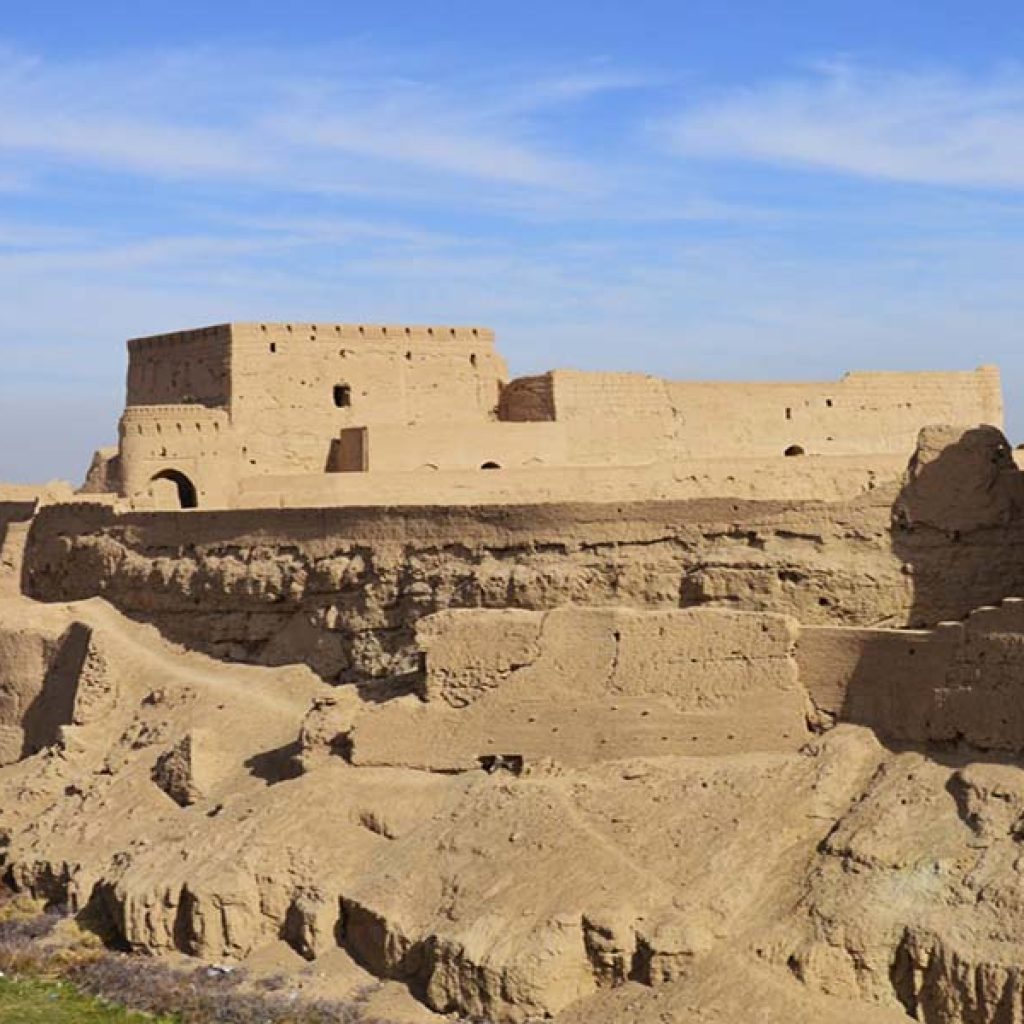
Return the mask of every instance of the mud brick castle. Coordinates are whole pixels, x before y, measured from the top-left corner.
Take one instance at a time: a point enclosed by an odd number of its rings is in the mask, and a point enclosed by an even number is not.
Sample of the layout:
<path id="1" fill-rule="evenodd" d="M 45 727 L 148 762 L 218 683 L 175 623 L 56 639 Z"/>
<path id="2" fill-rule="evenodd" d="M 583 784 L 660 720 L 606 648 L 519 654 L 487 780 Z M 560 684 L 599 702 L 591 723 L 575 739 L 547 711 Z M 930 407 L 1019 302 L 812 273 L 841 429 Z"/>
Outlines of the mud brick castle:
<path id="1" fill-rule="evenodd" d="M 100 456 L 93 474 L 136 506 L 156 508 L 408 502 L 429 496 L 450 502 L 612 497 L 616 492 L 636 498 L 684 496 L 733 484 L 759 497 L 773 491 L 832 492 L 846 479 L 858 485 L 906 459 L 922 426 L 940 421 L 1003 423 L 999 375 L 993 366 L 957 373 L 850 373 L 834 382 L 742 383 L 671 381 L 639 373 L 602 373 L 561 370 L 510 380 L 491 331 L 480 327 L 235 323 L 130 340 L 127 396 L 118 449 Z M 782 459 L 802 455 L 817 457 L 799 466 Z"/>

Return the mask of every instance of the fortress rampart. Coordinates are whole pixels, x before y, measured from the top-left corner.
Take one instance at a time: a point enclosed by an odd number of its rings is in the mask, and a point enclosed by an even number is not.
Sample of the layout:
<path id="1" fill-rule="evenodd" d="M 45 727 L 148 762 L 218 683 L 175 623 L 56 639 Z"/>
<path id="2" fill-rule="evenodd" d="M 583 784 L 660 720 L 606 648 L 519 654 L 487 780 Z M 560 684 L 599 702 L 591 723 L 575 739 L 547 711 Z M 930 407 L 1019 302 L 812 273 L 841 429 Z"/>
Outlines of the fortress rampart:
<path id="1" fill-rule="evenodd" d="M 636 373 L 587 373 L 565 370 L 510 381 L 490 330 L 475 327 L 285 323 L 235 323 L 130 341 L 127 404 L 120 431 L 120 494 L 137 508 L 284 506 L 352 501 L 374 503 L 577 500 L 684 498 L 714 491 L 769 498 L 795 495 L 833 498 L 872 486 L 912 451 L 918 430 L 932 422 L 1002 425 L 999 373 L 993 366 L 958 373 L 853 373 L 833 382 L 753 383 L 671 381 Z M 844 465 L 797 466 L 798 456 L 862 461 L 846 486 L 837 483 Z M 510 474 L 499 483 L 483 477 L 482 469 Z"/>
<path id="2" fill-rule="evenodd" d="M 104 505 L 55 505 L 41 509 L 32 524 L 22 577 L 27 594 L 46 601 L 67 601 L 101 595 L 130 616 L 154 623 L 173 639 L 227 658 L 275 664 L 303 659 L 327 679 L 400 674 L 415 669 L 413 630 L 420 618 L 444 608 L 552 608 L 565 604 L 661 609 L 703 606 L 791 615 L 806 625 L 877 627 L 934 625 L 1024 590 L 1024 491 L 1019 470 L 992 462 L 999 432 L 990 432 L 959 461 L 940 453 L 901 487 L 893 482 L 846 501 L 707 499 L 611 502 L 429 506 L 336 506 L 197 511 L 187 516 L 162 512 L 121 512 Z M 945 505 L 933 510 L 917 493 L 937 476 L 969 499 L 970 513 Z"/>

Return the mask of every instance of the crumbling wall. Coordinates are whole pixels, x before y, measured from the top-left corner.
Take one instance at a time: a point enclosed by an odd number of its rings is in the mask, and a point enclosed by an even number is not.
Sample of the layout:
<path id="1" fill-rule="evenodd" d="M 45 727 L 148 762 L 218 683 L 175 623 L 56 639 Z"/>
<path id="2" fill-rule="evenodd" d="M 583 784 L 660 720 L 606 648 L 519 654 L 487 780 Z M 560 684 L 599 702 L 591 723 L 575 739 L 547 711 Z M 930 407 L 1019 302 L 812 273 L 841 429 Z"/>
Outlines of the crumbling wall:
<path id="1" fill-rule="evenodd" d="M 802 621 L 872 622 L 905 614 L 914 601 L 909 579 L 887 546 L 890 498 L 872 492 L 871 499 L 845 506 L 816 503 L 721 500 L 611 504 L 287 509 L 118 514 L 111 509 L 65 505 L 44 509 L 35 519 L 26 555 L 25 584 L 28 594 L 51 602 L 101 595 L 131 616 L 156 623 L 169 637 L 222 657 L 276 664 L 304 659 L 325 677 L 397 675 L 415 668 L 414 625 L 423 616 L 447 607 L 551 608 L 566 604 L 668 608 L 699 604 L 790 613 Z M 1002 580 L 994 570 L 989 587 L 974 586 L 988 594 Z"/>
<path id="2" fill-rule="evenodd" d="M 82 486 L 78 490 L 78 494 L 119 494 L 122 489 L 120 454 L 117 447 L 104 447 L 95 451 Z"/>
<path id="3" fill-rule="evenodd" d="M 79 624 L 68 625 L 60 616 L 38 615 L 29 620 L 22 609 L 19 615 L 6 614 L 0 628 L 0 766 L 12 763 L 55 742 L 61 727 L 72 722 L 80 675 L 89 649 L 90 631 Z"/>
<path id="4" fill-rule="evenodd" d="M 829 627 L 805 627 L 801 633 L 798 656 L 801 678 L 818 707 L 839 719 L 869 726 L 888 739 L 916 743 L 964 743 L 975 748 L 1020 753 L 1024 748 L 1024 598 L 1006 598 L 1000 605 L 976 609 L 962 621 L 945 622 L 930 630 L 872 630 Z"/>
<path id="5" fill-rule="evenodd" d="M 24 577 L 28 594 L 47 601 L 64 601 L 101 594 L 127 614 L 157 624 L 169 637 L 222 657 L 271 663 L 305 660 L 326 678 L 398 674 L 415 668 L 412 628 L 422 616 L 449 607 L 549 609 L 564 604 L 666 608 L 702 605 L 786 613 L 805 623 L 866 625 L 940 621 L 1024 589 L 1024 532 L 1019 524 L 967 532 L 955 546 L 944 535 L 925 527 L 905 535 L 898 555 L 892 548 L 891 511 L 894 495 L 874 491 L 856 503 L 748 502 L 733 500 L 573 505 L 286 509 L 217 512 L 116 514 L 112 509 L 65 505 L 41 509 L 30 534 Z"/>
<path id="6" fill-rule="evenodd" d="M 502 388 L 499 406 L 499 419 L 504 422 L 527 422 L 554 421 L 557 417 L 554 400 L 553 376 L 550 372 L 540 375 L 517 378 L 509 382 Z"/>
<path id="7" fill-rule="evenodd" d="M 421 700 L 401 699 L 363 709 L 346 735 L 350 759 L 358 765 L 401 765 L 445 771 L 504 766 L 514 771 L 547 758 L 569 766 L 623 758 L 761 750 L 793 750 L 808 738 L 808 700 L 799 682 L 794 650 L 799 626 L 794 620 L 770 613 L 745 613 L 714 609 L 647 611 L 566 606 L 545 613 L 510 610 L 464 610 L 440 612 L 420 621 L 415 635 L 424 663 L 418 688 Z"/>

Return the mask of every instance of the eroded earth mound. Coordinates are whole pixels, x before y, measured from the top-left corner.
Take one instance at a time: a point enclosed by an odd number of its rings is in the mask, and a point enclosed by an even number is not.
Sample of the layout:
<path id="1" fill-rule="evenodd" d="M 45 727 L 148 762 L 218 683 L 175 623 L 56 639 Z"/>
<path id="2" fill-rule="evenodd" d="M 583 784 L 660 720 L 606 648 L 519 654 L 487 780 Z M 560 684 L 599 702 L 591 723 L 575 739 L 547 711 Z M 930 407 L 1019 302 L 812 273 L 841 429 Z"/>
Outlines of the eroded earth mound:
<path id="1" fill-rule="evenodd" d="M 132 950 L 226 962 L 316 964 L 334 993 L 383 979 L 373 1010 L 387 1020 L 429 1021 L 445 1015 L 505 1022 L 893 1022 L 1008 1024 L 1024 1020 L 1024 712 L 1024 608 L 1022 480 L 998 431 L 929 432 L 903 481 L 848 504 L 712 503 L 666 511 L 640 530 L 641 511 L 535 510 L 532 541 L 516 512 L 420 516 L 418 532 L 393 509 L 352 539 L 353 517 L 298 527 L 286 545 L 277 519 L 259 539 L 235 514 L 80 512 L 67 503 L 10 516 L 0 591 L 0 861 L 15 887 L 85 911 Z"/>

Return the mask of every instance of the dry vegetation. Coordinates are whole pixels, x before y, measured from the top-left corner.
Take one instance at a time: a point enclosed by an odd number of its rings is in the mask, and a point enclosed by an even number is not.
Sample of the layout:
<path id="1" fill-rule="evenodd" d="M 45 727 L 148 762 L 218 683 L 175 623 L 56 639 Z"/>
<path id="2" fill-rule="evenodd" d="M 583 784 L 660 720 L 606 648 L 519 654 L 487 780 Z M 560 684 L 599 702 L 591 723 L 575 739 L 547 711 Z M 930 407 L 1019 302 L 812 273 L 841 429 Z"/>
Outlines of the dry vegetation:
<path id="1" fill-rule="evenodd" d="M 0 990 L 0 1019 L 51 1024 L 132 1024 L 143 1019 L 170 1024 L 389 1024 L 380 1018 L 366 1014 L 362 996 L 343 1002 L 302 999 L 283 976 L 252 980 L 243 969 L 229 971 L 203 966 L 186 972 L 160 962 L 113 951 L 61 909 L 46 908 L 0 885 L 0 970 L 4 983 Z"/>

